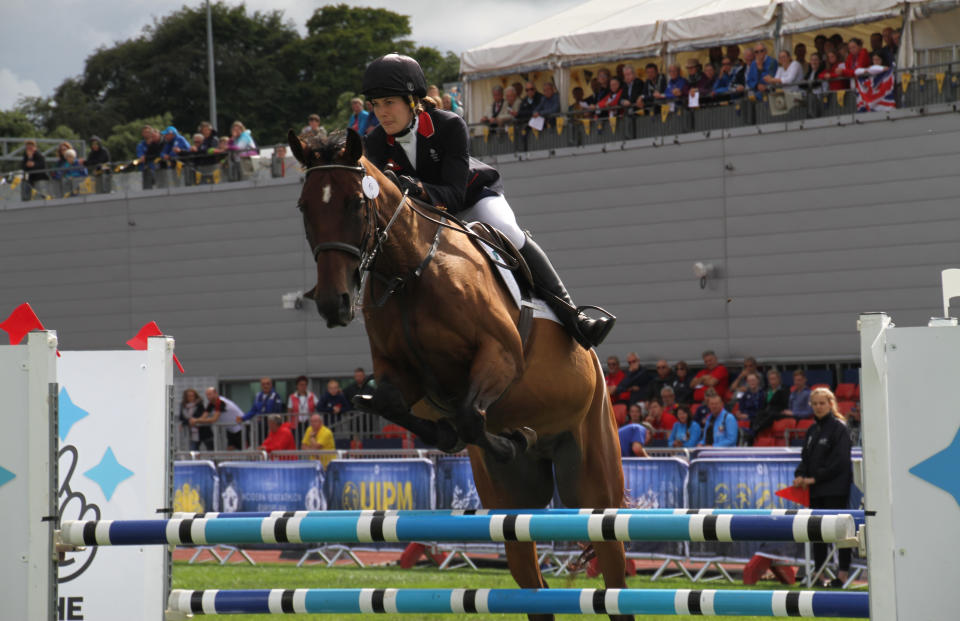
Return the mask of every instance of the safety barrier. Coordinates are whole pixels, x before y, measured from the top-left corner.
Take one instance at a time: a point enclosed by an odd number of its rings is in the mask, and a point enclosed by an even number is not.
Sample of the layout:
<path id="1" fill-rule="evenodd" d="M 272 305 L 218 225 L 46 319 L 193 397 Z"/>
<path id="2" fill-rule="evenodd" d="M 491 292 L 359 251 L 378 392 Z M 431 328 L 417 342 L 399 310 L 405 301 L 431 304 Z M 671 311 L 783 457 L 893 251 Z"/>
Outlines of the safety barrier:
<path id="1" fill-rule="evenodd" d="M 328 613 L 353 614 L 396 613 L 454 613 L 601 614 L 830 617 L 869 618 L 868 595 L 864 593 L 842 593 L 807 591 L 611 589 L 373 589 L 352 589 L 239 590 L 233 591 L 203 590 L 173 590 L 168 599 L 168 612 L 183 614 L 265 614 Z"/>

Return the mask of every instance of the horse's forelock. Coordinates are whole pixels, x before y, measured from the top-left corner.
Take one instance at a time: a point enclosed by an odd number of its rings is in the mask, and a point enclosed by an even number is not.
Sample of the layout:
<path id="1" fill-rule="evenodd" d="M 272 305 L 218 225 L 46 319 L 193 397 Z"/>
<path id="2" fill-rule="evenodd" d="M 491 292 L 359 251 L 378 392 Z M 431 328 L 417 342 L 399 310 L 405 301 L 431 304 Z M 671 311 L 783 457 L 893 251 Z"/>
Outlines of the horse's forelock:
<path id="1" fill-rule="evenodd" d="M 313 136 L 307 139 L 306 146 L 307 151 L 318 160 L 322 164 L 333 163 L 336 159 L 345 148 L 347 135 L 345 131 L 339 130 L 324 136 Z"/>

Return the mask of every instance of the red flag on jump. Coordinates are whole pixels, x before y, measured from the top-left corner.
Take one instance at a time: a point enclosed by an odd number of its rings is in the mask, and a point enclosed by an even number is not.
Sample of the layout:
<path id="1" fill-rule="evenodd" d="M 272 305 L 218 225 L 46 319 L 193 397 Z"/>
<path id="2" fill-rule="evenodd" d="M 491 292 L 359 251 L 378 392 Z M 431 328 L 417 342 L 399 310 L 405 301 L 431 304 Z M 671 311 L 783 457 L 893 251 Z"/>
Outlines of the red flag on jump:
<path id="1" fill-rule="evenodd" d="M 35 313 L 29 303 L 23 303 L 16 308 L 7 319 L 0 323 L 0 328 L 8 333 L 11 346 L 20 344 L 29 332 L 35 330 L 45 330 L 44 326 Z M 56 356 L 60 356 L 59 350 Z"/>
<path id="2" fill-rule="evenodd" d="M 809 487 L 802 488 L 795 486 L 791 486 L 775 492 L 775 495 L 801 505 L 808 508 L 810 504 L 810 491 Z"/>
<path id="3" fill-rule="evenodd" d="M 162 336 L 163 334 L 155 321 L 150 321 L 142 327 L 134 337 L 127 341 L 127 345 L 136 350 L 147 350 L 147 339 L 152 336 Z M 174 353 L 173 360 L 180 372 L 184 374 L 184 369 L 181 364 L 176 355 Z"/>

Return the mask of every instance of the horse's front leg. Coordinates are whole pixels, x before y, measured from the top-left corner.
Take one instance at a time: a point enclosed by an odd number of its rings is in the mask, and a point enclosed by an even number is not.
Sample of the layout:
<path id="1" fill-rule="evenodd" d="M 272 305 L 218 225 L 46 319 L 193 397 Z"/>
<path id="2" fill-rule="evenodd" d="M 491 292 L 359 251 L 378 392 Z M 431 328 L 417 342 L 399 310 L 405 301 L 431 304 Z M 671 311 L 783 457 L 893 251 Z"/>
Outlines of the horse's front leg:
<path id="1" fill-rule="evenodd" d="M 469 444 L 475 444 L 490 452 L 495 459 L 502 462 L 512 461 L 531 447 L 536 442 L 536 434 L 532 429 L 524 428 L 516 430 L 498 429 L 496 434 L 489 433 L 486 427 L 485 414 L 488 407 L 501 397 L 522 372 L 522 363 L 517 362 L 516 352 L 512 352 L 494 337 L 484 340 L 473 360 L 470 371 L 468 393 L 458 408 L 456 415 L 456 425 L 460 439 Z"/>
<path id="2" fill-rule="evenodd" d="M 354 399 L 354 406 L 360 409 L 380 416 L 393 423 L 403 427 L 416 435 L 425 443 L 447 452 L 457 452 L 463 448 L 456 431 L 450 423 L 444 420 L 434 421 L 417 417 L 411 412 L 409 403 L 414 403 L 420 399 L 423 393 L 416 383 L 385 361 L 379 361 L 375 356 L 374 361 L 376 388 L 372 395 L 357 395 Z"/>

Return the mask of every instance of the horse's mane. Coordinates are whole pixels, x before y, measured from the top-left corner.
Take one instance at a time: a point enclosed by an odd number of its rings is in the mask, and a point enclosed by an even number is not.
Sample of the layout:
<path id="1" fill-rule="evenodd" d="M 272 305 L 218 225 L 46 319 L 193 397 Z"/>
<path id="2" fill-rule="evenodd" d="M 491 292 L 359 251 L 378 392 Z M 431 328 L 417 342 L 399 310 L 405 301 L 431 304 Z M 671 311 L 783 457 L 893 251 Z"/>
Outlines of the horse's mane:
<path id="1" fill-rule="evenodd" d="M 347 134 L 345 130 L 337 130 L 325 135 L 314 135 L 305 137 L 305 150 L 308 155 L 312 154 L 323 164 L 332 163 L 337 156 L 342 152 L 346 144 Z"/>

